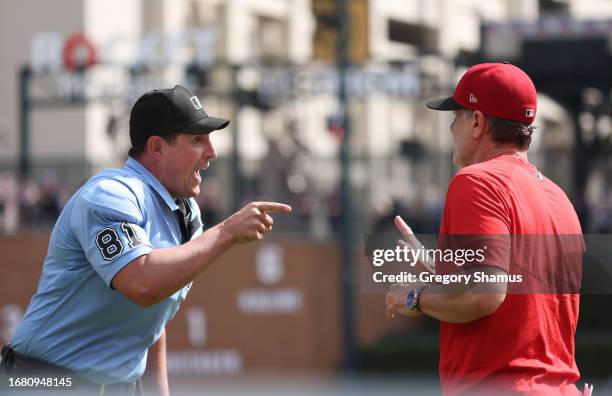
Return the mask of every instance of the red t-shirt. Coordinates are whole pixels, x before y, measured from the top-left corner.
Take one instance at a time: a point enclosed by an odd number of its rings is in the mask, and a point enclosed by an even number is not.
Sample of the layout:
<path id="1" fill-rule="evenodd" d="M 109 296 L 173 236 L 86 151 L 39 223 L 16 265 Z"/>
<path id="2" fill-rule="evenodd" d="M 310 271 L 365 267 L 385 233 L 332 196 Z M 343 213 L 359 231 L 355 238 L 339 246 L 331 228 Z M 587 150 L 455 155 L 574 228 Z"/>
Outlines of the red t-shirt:
<path id="1" fill-rule="evenodd" d="M 456 324 L 440 322 L 440 378 L 444 395 L 502 394 L 535 395 L 581 395 L 574 384 L 580 377 L 574 358 L 574 336 L 578 319 L 579 294 L 558 294 L 543 287 L 555 276 L 556 254 L 561 247 L 553 242 L 539 244 L 511 259 L 520 262 L 521 269 L 538 279 L 538 293 L 516 294 L 509 291 L 503 303 L 493 314 L 470 323 Z M 576 235 L 582 241 L 582 232 L 575 210 L 561 189 L 542 175 L 523 157 L 513 153 L 501 155 L 487 161 L 463 168 L 449 184 L 440 235 L 460 234 L 530 235 Z M 584 248 L 580 241 L 579 247 L 573 247 L 582 253 Z"/>

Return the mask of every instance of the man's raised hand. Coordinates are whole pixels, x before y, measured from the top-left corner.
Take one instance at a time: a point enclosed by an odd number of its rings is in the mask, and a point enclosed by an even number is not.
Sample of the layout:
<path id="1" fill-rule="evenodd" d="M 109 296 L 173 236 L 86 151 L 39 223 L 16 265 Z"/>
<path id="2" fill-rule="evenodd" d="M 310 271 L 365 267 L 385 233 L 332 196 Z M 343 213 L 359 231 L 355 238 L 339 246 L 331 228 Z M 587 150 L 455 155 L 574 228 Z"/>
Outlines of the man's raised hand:
<path id="1" fill-rule="evenodd" d="M 267 213 L 272 212 L 290 213 L 292 209 L 289 205 L 273 202 L 252 202 L 244 207 L 224 221 L 224 226 L 228 231 L 236 243 L 246 243 L 263 239 L 264 235 L 272 230 L 273 218 Z"/>
<path id="2" fill-rule="evenodd" d="M 398 244 L 401 246 L 406 246 L 410 249 L 414 249 L 417 250 L 422 248 L 422 245 L 414 235 L 410 227 L 404 221 L 401 216 L 397 215 L 394 220 L 395 225 L 402 235 L 404 239 L 402 240 L 398 240 Z M 419 260 L 415 263 L 414 272 L 421 272 L 425 271 L 431 273 L 435 273 L 435 264 L 424 261 Z"/>

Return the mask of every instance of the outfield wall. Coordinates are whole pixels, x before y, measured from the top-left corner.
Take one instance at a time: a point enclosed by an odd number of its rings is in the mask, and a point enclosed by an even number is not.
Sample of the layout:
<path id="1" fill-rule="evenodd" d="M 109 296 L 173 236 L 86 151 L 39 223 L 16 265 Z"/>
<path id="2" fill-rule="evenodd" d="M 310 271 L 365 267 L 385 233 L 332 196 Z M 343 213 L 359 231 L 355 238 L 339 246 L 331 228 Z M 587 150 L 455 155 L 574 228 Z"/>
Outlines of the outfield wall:
<path id="1" fill-rule="evenodd" d="M 342 321 L 340 264 L 338 248 L 334 245 L 299 242 L 263 242 L 254 244 L 236 246 L 198 277 L 176 316 L 167 327 L 169 371 L 176 376 L 236 374 L 264 370 L 300 370 L 333 371 L 340 366 L 342 359 Z M 48 234 L 28 234 L 12 236 L 0 236 L 0 258 L 2 265 L 0 280 L 0 342 L 9 339 L 36 288 L 48 242 Z M 372 343 L 388 332 L 401 331 L 409 328 L 416 322 L 402 319 L 390 321 L 385 317 L 383 296 L 361 294 L 358 279 L 356 283 L 355 311 L 360 345 Z"/>

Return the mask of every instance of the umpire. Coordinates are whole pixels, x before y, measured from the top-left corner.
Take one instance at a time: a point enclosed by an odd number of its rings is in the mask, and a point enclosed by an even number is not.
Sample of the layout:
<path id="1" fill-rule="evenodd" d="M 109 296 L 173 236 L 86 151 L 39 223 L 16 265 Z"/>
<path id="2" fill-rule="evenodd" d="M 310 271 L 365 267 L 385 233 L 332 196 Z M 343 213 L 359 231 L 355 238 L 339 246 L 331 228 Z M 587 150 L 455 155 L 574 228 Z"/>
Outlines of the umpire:
<path id="1" fill-rule="evenodd" d="M 155 90 L 140 97 L 132 108 L 130 119 L 130 137 L 132 145 L 127 162 L 121 169 L 108 169 L 94 176 L 74 194 L 63 210 L 53 229 L 37 290 L 10 344 L 3 347 L 1 367 L 9 376 L 48 374 L 68 376 L 81 385 L 80 390 L 95 394 L 141 395 L 141 378 L 144 373 L 161 395 L 169 395 L 166 365 L 165 326 L 175 314 L 188 292 L 193 280 L 234 244 L 261 240 L 272 228 L 273 220 L 267 212 L 291 212 L 291 207 L 280 203 L 256 202 L 249 204 L 219 224 L 204 231 L 199 208 L 193 198 L 200 193 L 201 173 L 217 155 L 209 136 L 211 132 L 225 128 L 230 121 L 207 115 L 196 95 L 180 85 L 171 89 Z"/>

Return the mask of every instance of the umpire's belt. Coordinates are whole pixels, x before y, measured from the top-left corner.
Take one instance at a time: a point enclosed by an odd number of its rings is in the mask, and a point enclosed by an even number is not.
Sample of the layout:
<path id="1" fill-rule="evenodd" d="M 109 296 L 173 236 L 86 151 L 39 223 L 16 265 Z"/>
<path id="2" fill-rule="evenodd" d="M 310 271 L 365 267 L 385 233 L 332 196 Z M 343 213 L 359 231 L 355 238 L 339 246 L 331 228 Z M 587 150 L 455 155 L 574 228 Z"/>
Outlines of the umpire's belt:
<path id="1" fill-rule="evenodd" d="M 43 374 L 69 375 L 74 377 L 74 373 L 64 368 L 36 359 L 22 355 L 14 351 L 10 344 L 5 344 L 0 351 L 1 358 L 0 363 L 0 367 L 4 373 Z"/>
<path id="2" fill-rule="evenodd" d="M 40 360 L 22 355 L 14 351 L 10 344 L 5 344 L 0 351 L 0 373 L 18 375 L 44 375 L 67 376 L 72 377 L 79 386 L 89 389 L 95 389 L 96 394 L 105 395 L 141 395 L 142 391 L 141 388 L 140 379 L 134 382 L 128 383 L 121 383 L 106 385 L 99 385 L 86 380 L 77 375 L 72 371 L 62 367 Z"/>

